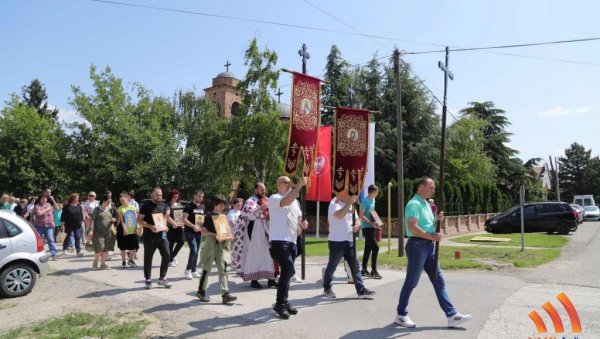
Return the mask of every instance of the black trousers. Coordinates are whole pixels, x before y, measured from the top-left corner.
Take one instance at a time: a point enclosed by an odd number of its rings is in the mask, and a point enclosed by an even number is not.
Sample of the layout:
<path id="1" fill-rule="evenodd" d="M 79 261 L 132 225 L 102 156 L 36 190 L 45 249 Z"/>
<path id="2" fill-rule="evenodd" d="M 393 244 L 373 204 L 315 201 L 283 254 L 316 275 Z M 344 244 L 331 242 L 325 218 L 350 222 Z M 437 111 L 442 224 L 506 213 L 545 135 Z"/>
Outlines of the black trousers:
<path id="1" fill-rule="evenodd" d="M 377 271 L 377 258 L 379 250 L 379 246 L 375 238 L 375 228 L 366 228 L 362 230 L 365 240 L 365 245 L 362 262 L 362 269 L 366 270 L 370 255 L 371 257 L 371 269 Z"/>
<path id="2" fill-rule="evenodd" d="M 169 261 L 172 262 L 175 258 L 180 250 L 184 245 L 185 241 L 184 230 L 182 226 L 178 228 L 169 228 L 167 235 L 167 237 L 169 244 L 169 249 L 170 257 Z"/>
<path id="3" fill-rule="evenodd" d="M 160 253 L 162 259 L 160 267 L 160 274 L 159 278 L 161 279 L 165 278 L 167 273 L 169 262 L 170 257 L 169 246 L 169 241 L 165 238 L 163 238 L 162 233 L 156 234 L 145 234 L 143 239 L 144 247 L 144 275 L 146 280 L 151 279 L 152 261 L 157 248 Z"/>
<path id="4" fill-rule="evenodd" d="M 297 251 L 296 244 L 285 241 L 271 241 L 270 244 L 271 245 L 270 250 L 271 257 L 279 263 L 281 268 L 281 272 L 278 284 L 276 302 L 278 304 L 284 304 L 288 302 L 288 295 L 291 278 L 294 276 L 295 272 L 294 262 L 297 255 Z"/>

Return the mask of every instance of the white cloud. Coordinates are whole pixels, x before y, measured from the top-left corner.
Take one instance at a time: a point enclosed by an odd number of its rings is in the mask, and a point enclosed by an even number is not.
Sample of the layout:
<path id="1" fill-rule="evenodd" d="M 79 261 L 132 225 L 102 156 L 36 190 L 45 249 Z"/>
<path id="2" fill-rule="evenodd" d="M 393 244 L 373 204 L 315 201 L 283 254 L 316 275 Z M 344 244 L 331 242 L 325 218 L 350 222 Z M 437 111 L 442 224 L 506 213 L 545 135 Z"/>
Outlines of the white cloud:
<path id="1" fill-rule="evenodd" d="M 537 116 L 542 117 L 549 117 L 572 116 L 580 116 L 586 114 L 590 109 L 587 107 L 573 108 L 561 107 L 563 106 L 558 106 L 553 108 L 537 113 Z"/>
<path id="2" fill-rule="evenodd" d="M 77 111 L 71 109 L 67 109 L 53 105 L 48 105 L 50 110 L 51 109 L 57 108 L 59 111 L 58 118 L 60 122 L 67 123 L 79 122 L 83 120 Z"/>

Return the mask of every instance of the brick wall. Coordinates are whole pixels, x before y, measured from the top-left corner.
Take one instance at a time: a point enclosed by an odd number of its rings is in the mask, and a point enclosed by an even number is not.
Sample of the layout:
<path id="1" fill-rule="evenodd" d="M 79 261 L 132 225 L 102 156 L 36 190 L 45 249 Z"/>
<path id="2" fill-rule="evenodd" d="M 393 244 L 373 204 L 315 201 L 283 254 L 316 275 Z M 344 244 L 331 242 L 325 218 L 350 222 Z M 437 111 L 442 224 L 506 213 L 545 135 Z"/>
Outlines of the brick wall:
<path id="1" fill-rule="evenodd" d="M 442 232 L 443 236 L 451 236 L 459 234 L 464 234 L 473 232 L 484 231 L 484 224 L 486 220 L 497 214 L 489 213 L 487 214 L 461 215 L 462 216 L 446 216 L 444 221 L 442 224 Z M 319 230 L 320 234 L 328 234 L 328 226 L 327 217 L 320 217 L 320 221 Z M 308 233 L 312 234 L 316 233 L 316 220 L 315 216 L 309 216 L 307 219 L 309 223 Z M 398 235 L 397 218 L 392 218 L 391 223 L 392 233 L 392 237 L 397 237 Z M 384 229 L 383 238 L 387 237 L 387 218 L 381 218 L 385 225 Z"/>

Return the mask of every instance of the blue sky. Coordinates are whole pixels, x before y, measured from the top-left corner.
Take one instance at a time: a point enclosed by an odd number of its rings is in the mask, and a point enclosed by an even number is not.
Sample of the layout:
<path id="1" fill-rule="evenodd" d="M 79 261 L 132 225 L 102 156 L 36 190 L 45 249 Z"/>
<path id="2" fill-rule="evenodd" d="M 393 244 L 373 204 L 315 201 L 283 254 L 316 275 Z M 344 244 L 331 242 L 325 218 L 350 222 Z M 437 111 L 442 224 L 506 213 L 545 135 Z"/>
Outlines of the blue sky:
<path id="1" fill-rule="evenodd" d="M 156 94 L 170 96 L 178 89 L 194 89 L 201 94 L 228 59 L 232 63 L 231 70 L 240 77 L 244 75 L 243 54 L 249 40 L 257 36 L 261 47 L 267 46 L 279 53 L 279 67 L 301 69 L 297 50 L 305 42 L 311 55 L 307 71 L 314 75 L 322 74 L 326 57 L 332 44 L 337 45 L 346 59 L 353 64 L 367 61 L 376 53 L 380 56 L 390 55 L 395 46 L 407 51 L 439 49 L 426 43 L 444 44 L 460 47 L 469 47 L 558 40 L 600 36 L 597 16 L 600 11 L 600 1 L 381 1 L 310 1 L 362 32 L 418 42 L 380 40 L 341 34 L 314 31 L 112 5 L 85 0 L 1 0 L 0 5 L 0 102 L 5 102 L 10 92 L 18 92 L 35 77 L 46 84 L 50 103 L 60 108 L 63 120 L 70 121 L 78 117 L 68 103 L 72 95 L 71 84 L 90 90 L 89 67 L 92 63 L 100 67 L 110 65 L 114 73 L 128 82 L 138 81 Z M 486 52 L 456 52 L 451 54 L 450 67 L 456 76 L 449 86 L 449 109 L 455 113 L 472 101 L 493 101 L 507 112 L 513 135 L 510 145 L 519 150 L 523 159 L 561 154 L 575 140 L 599 155 L 600 105 L 598 101 L 600 65 L 583 65 L 502 55 Z M 348 27 L 316 9 L 304 0 L 262 1 L 122 0 L 132 3 L 350 31 Z M 532 47 L 498 51 L 529 56 L 573 60 L 600 64 L 600 41 L 563 45 Z M 444 54 L 404 56 L 437 96 L 442 97 L 443 77 L 436 64 Z M 290 83 L 289 74 L 282 73 L 280 86 Z M 289 87 L 283 89 L 285 101 L 289 101 Z"/>

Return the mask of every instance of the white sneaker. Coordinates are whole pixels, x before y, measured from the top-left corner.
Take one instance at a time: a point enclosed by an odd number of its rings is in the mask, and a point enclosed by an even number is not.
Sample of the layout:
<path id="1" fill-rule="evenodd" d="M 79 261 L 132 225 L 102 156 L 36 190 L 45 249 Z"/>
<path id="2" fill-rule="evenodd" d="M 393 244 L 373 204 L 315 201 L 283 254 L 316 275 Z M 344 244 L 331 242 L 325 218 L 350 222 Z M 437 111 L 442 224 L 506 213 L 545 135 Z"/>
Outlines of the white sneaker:
<path id="1" fill-rule="evenodd" d="M 201 278 L 201 275 L 197 272 L 193 272 L 192 275 L 193 278 Z"/>
<path id="2" fill-rule="evenodd" d="M 294 275 L 290 280 L 291 282 L 298 283 L 302 283 L 305 282 L 296 275 Z"/>
<path id="3" fill-rule="evenodd" d="M 448 327 L 450 328 L 455 327 L 466 322 L 472 318 L 472 315 L 468 314 L 464 314 L 456 313 L 456 314 L 450 317 L 448 317 Z"/>
<path id="4" fill-rule="evenodd" d="M 169 267 L 176 267 L 177 265 L 174 261 L 169 263 Z"/>
<path id="5" fill-rule="evenodd" d="M 185 279 L 188 280 L 192 280 L 193 278 L 191 270 L 185 270 L 184 273 Z"/>
<path id="6" fill-rule="evenodd" d="M 400 315 L 397 315 L 394 322 L 395 323 L 401 326 L 408 328 L 415 328 L 416 326 L 416 324 L 412 321 L 408 315 L 404 316 Z"/>

